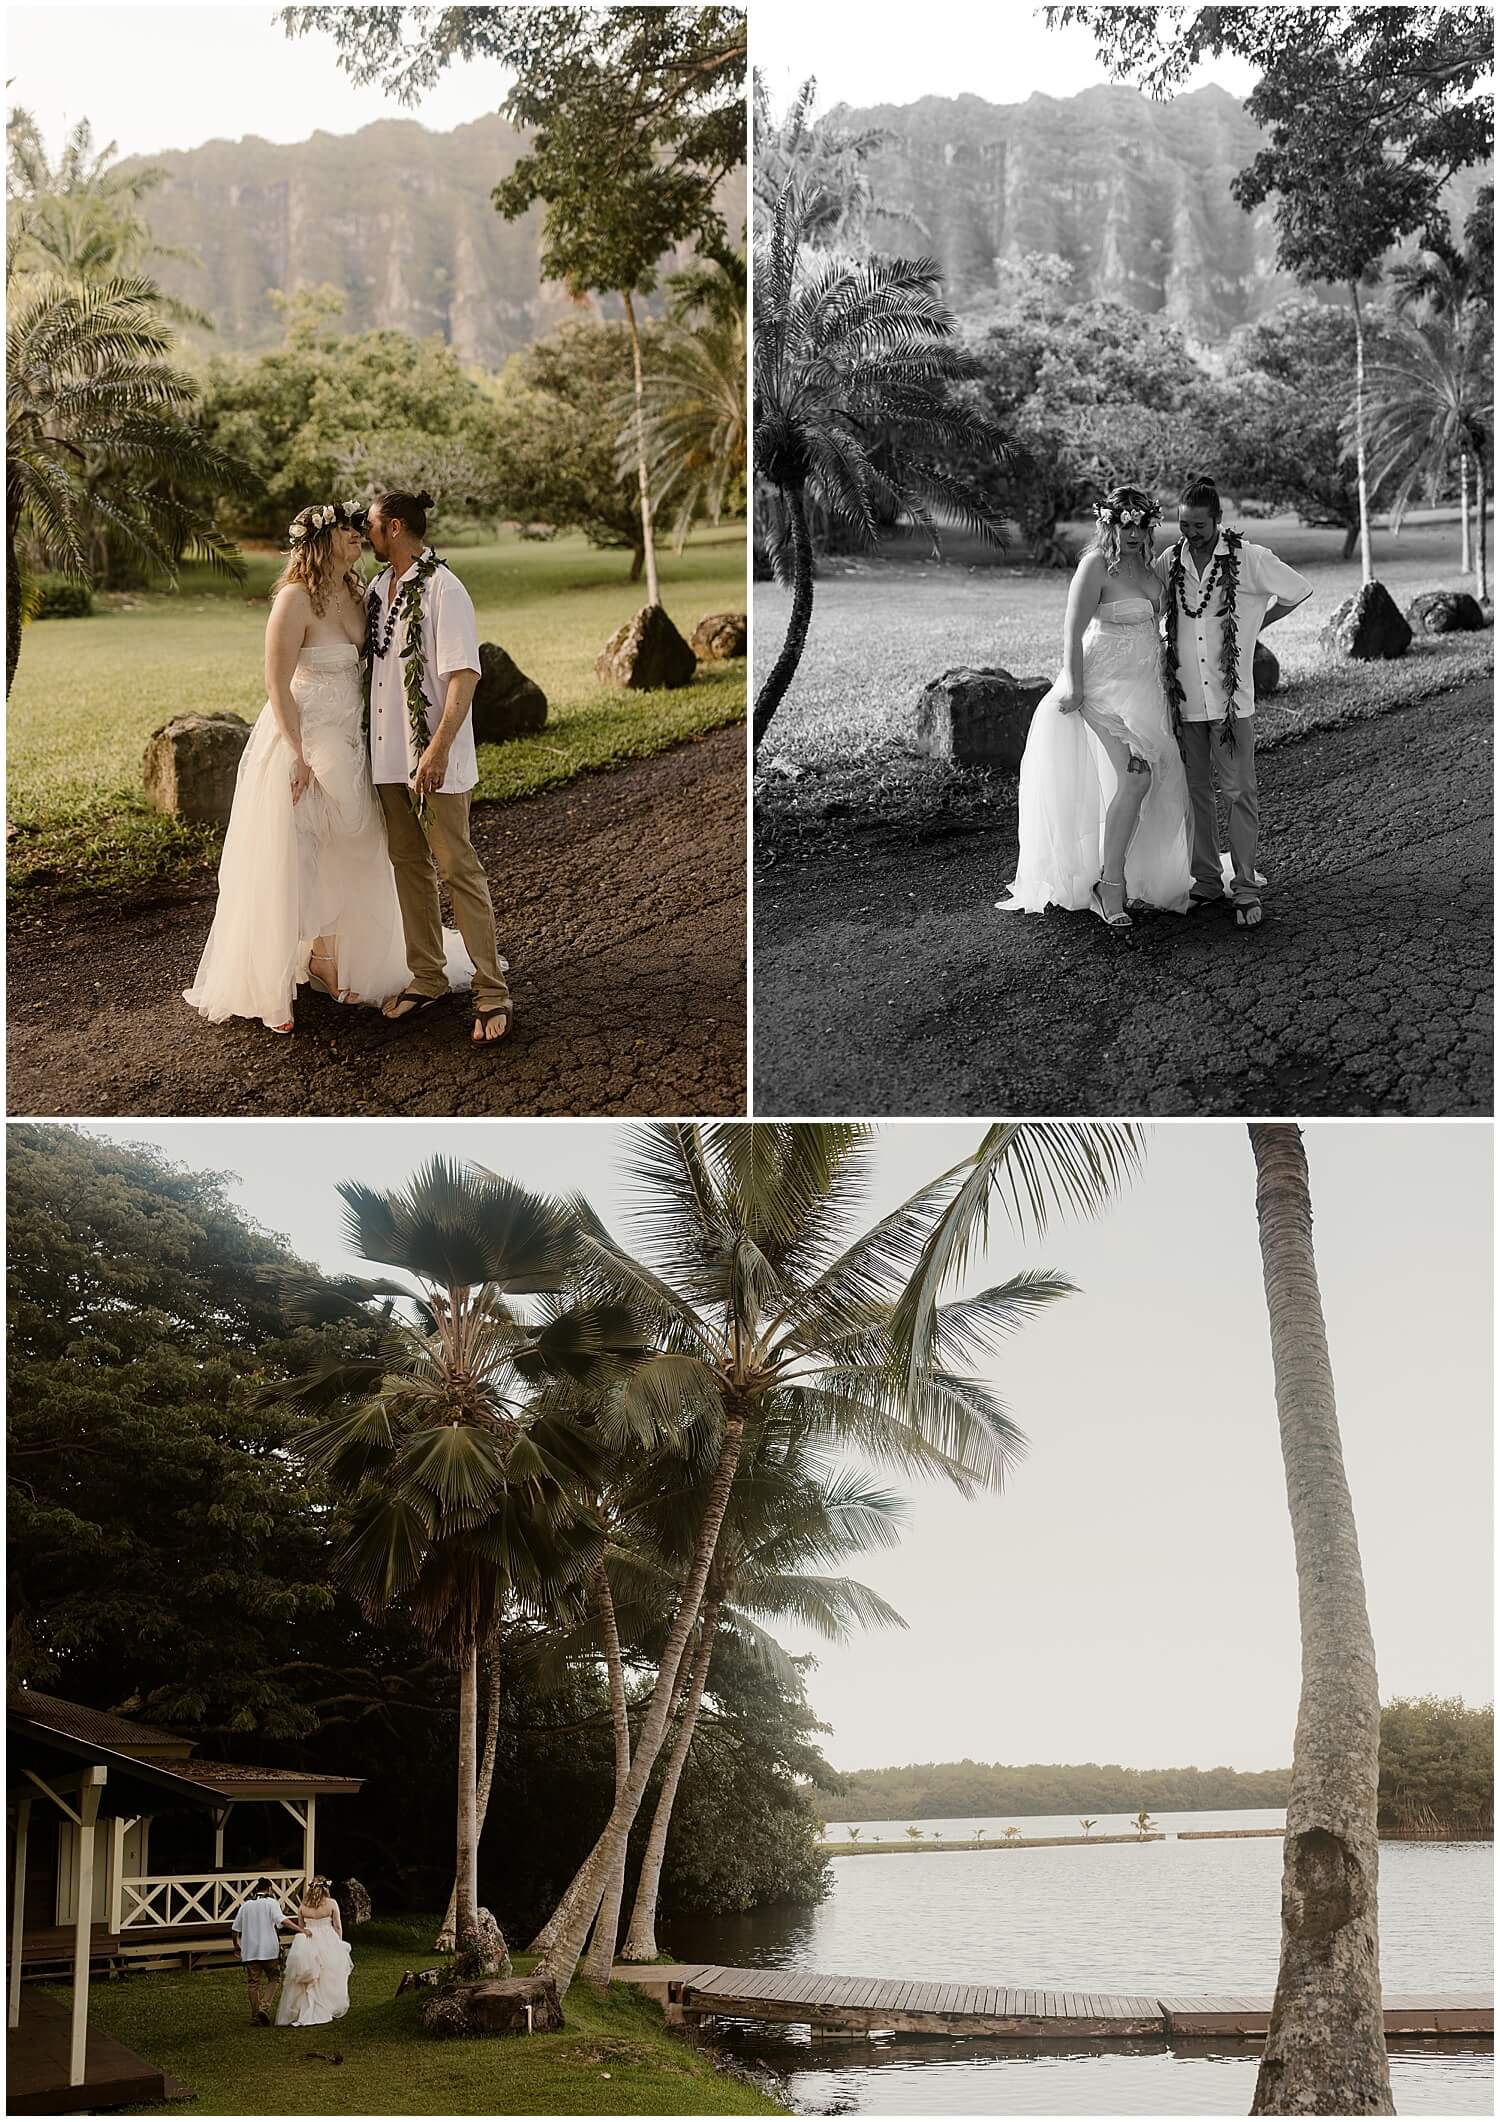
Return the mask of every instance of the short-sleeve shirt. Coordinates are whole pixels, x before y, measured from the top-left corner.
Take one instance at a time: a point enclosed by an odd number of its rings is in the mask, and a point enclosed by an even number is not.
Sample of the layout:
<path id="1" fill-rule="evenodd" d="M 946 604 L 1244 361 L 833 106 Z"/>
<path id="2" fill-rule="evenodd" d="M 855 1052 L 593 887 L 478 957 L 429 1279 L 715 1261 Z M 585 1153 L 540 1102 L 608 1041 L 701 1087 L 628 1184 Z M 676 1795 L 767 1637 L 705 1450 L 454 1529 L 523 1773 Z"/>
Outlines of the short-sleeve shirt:
<path id="1" fill-rule="evenodd" d="M 278 1960 L 280 1952 L 279 1929 L 281 1910 L 279 1903 L 271 1897 L 260 1896 L 244 1901 L 235 1914 L 231 1928 L 241 1939 L 242 1956 L 246 1961 L 263 1962 Z"/>
<path id="2" fill-rule="evenodd" d="M 1253 646 L 1271 601 L 1301 602 L 1313 586 L 1267 548 L 1246 540 L 1241 543 L 1236 602 L 1239 654 L 1234 710 L 1237 719 L 1251 717 L 1255 710 L 1253 683 Z M 1177 614 L 1177 666 L 1184 697 L 1180 718 L 1190 722 L 1219 722 L 1228 714 L 1221 668 L 1222 586 L 1195 620 L 1180 602 Z M 1202 601 L 1197 568 L 1186 542 L 1182 541 L 1185 595 L 1194 606 Z M 1154 570 L 1170 591 L 1170 570 L 1174 544 L 1154 561 Z M 1228 551 L 1222 533 L 1215 547 L 1215 557 Z"/>
<path id="3" fill-rule="evenodd" d="M 446 696 L 448 677 L 457 670 L 480 671 L 476 615 L 467 589 L 446 565 L 439 565 L 423 586 L 423 692 L 427 705 L 429 734 L 437 729 Z M 374 659 L 371 681 L 370 732 L 372 778 L 377 785 L 408 782 L 419 762 L 405 695 L 403 659 L 404 622 L 398 617 L 385 655 Z M 444 793 L 463 793 L 475 787 L 478 777 L 471 714 L 467 715 L 452 741 L 442 788 Z M 369 594 L 384 637 L 389 622 L 386 593 L 391 571 L 388 567 L 377 574 Z M 400 582 L 409 582 L 419 562 L 414 562 Z M 372 653 L 376 637 L 372 621 Z"/>

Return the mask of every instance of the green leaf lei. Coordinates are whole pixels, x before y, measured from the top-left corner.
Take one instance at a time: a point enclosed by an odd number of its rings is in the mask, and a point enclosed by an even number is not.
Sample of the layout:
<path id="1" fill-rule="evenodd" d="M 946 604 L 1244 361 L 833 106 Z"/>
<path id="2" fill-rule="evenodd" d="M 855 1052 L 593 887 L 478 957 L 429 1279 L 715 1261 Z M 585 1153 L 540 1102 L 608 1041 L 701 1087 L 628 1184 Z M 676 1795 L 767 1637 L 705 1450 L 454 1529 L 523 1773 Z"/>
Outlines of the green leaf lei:
<path id="1" fill-rule="evenodd" d="M 1216 553 L 1202 588 L 1201 601 L 1195 606 L 1188 605 L 1183 554 L 1186 541 L 1180 538 L 1173 548 L 1169 574 L 1166 631 L 1165 686 L 1170 706 L 1174 733 L 1180 733 L 1185 696 L 1178 671 L 1177 632 L 1179 607 L 1196 620 L 1204 611 L 1221 582 L 1223 594 L 1218 614 L 1222 622 L 1220 668 L 1228 708 L 1219 741 L 1235 749 L 1235 704 L 1239 673 L 1239 653 L 1236 600 L 1243 535 L 1231 529 L 1223 533 L 1225 553 Z"/>
<path id="2" fill-rule="evenodd" d="M 364 737 L 368 749 L 373 678 L 376 663 L 389 648 L 399 622 L 404 618 L 401 648 L 404 687 L 409 723 L 418 762 L 431 742 L 423 683 L 425 676 L 423 628 L 425 586 L 437 569 L 445 564 L 431 548 L 418 559 L 412 577 L 399 592 L 386 619 L 378 586 L 372 584 L 367 596 L 367 646 L 365 676 Z M 412 797 L 420 817 L 425 807 L 425 797 Z"/>

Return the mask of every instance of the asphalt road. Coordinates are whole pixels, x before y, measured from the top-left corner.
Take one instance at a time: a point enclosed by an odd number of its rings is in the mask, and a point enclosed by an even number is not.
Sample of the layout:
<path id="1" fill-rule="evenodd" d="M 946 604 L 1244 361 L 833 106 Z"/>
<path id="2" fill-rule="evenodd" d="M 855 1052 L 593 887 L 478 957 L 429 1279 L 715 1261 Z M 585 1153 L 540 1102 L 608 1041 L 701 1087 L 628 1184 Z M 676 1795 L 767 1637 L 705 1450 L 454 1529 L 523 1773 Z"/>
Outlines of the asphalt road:
<path id="1" fill-rule="evenodd" d="M 1267 750 L 1260 761 L 1267 924 L 1245 934 L 1220 914 L 1145 914 L 1121 937 L 1088 914 L 1002 915 L 992 910 L 1015 866 L 1015 787 L 1002 785 L 992 818 L 907 836 L 842 819 L 812 846 L 762 849 L 755 898 L 755 1110 L 762 1115 L 1489 1115 L 1492 1111 L 1492 707 L 1489 686 L 1477 683 L 1378 718 Z"/>
<path id="2" fill-rule="evenodd" d="M 651 759 L 518 803 L 476 807 L 472 832 L 490 879 L 518 1012 L 510 1033 L 492 1049 L 473 1049 L 461 1000 L 405 1029 L 303 990 L 290 1038 L 242 1021 L 208 1027 L 182 1002 L 212 917 L 213 879 L 138 901 L 24 899 L 10 914 L 8 945 L 8 1109 L 15 1115 L 733 1114 L 745 1108 L 745 730 L 734 726 Z"/>

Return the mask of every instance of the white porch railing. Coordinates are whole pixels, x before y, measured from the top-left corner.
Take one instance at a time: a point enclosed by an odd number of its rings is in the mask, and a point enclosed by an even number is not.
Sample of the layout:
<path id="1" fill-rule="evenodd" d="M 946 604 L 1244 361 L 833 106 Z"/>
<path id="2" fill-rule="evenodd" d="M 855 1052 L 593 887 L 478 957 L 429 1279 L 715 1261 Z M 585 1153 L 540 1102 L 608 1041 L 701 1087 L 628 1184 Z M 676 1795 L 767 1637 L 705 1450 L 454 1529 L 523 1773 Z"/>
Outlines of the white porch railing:
<path id="1" fill-rule="evenodd" d="M 121 1880 L 120 1931 L 221 1926 L 228 1923 L 262 1878 L 267 1879 L 285 1909 L 293 1908 L 299 1898 L 305 1875 L 301 1870 L 255 1871 L 234 1874 L 217 1872 L 176 1875 L 147 1875 Z"/>

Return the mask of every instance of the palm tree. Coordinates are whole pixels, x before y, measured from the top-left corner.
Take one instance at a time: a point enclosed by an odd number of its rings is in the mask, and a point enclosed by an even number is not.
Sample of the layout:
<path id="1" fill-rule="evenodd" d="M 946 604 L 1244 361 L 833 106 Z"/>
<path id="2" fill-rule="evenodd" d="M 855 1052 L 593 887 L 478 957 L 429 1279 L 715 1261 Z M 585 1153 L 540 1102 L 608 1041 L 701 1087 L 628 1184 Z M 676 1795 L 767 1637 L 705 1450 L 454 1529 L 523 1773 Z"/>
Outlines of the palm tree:
<path id="1" fill-rule="evenodd" d="M 148 563 L 172 577 L 182 558 L 202 559 L 236 580 L 243 572 L 232 545 L 213 525 L 211 506 L 196 497 L 205 490 L 242 491 L 243 472 L 208 446 L 190 424 L 197 397 L 189 379 L 164 361 L 171 340 L 158 318 L 157 290 L 135 274 L 71 284 L 49 274 L 17 281 L 13 270 L 19 238 L 14 238 L 8 258 L 6 536 L 7 598 L 7 696 L 18 664 L 26 596 L 19 539 L 27 531 L 49 564 L 78 580 L 89 576 L 86 542 L 91 527 L 102 523 Z"/>
<path id="2" fill-rule="evenodd" d="M 1280 1432 L 1298 1578 L 1302 1679 L 1288 1806 L 1282 1893 L 1282 1942 L 1278 1983 L 1252 2111 L 1256 2113 L 1393 2114 L 1379 1970 L 1377 1905 L 1380 1697 L 1355 1521 L 1347 1487 L 1312 1237 L 1310 1190 L 1301 1130 L 1290 1124 L 1251 1124 L 1249 1131 L 1257 1178 L 1256 1203 Z"/>
<path id="3" fill-rule="evenodd" d="M 1460 319 L 1479 324 L 1481 337 L 1492 333 L 1493 186 L 1485 186 L 1464 228 L 1462 245 L 1456 244 L 1447 224 L 1438 224 L 1426 231 L 1422 246 L 1390 267 L 1388 278 L 1394 310 L 1405 317 Z M 1466 441 L 1460 441 L 1458 458 L 1461 552 L 1461 570 L 1466 575 L 1471 570 L 1469 451 Z"/>
<path id="4" fill-rule="evenodd" d="M 275 1390 L 319 1417 L 294 1443 L 298 1454 L 343 1503 L 333 1566 L 368 1613 L 403 1603 L 459 1677 L 455 1929 L 460 1950 L 477 1938 L 478 1657 L 507 1604 L 528 1596 L 545 1606 L 597 1558 L 603 1538 L 579 1508 L 579 1491 L 598 1479 L 598 1448 L 589 1409 L 578 1406 L 574 1381 L 609 1375 L 640 1350 L 639 1334 L 620 1307 L 560 1304 L 574 1245 L 573 1219 L 563 1205 L 436 1157 L 400 1192 L 380 1193 L 352 1180 L 341 1185 L 347 1244 L 361 1257 L 401 1271 L 404 1280 L 329 1280 L 296 1272 L 278 1277 L 293 1316 L 370 1330 L 375 1302 L 384 1331 L 380 1348 L 327 1361 Z M 550 1297 L 529 1322 L 515 1309 L 517 1295 Z"/>
<path id="5" fill-rule="evenodd" d="M 1391 516 L 1398 527 L 1419 486 L 1435 497 L 1456 469 L 1461 484 L 1463 540 L 1467 548 L 1469 475 L 1472 465 L 1476 537 L 1474 560 L 1475 592 L 1482 601 L 1488 594 L 1485 458 L 1493 423 L 1493 338 L 1487 321 L 1477 310 L 1461 308 L 1457 311 L 1391 320 L 1386 348 L 1368 366 L 1368 444 L 1375 486 L 1395 481 Z"/>
<path id="6" fill-rule="evenodd" d="M 754 84 L 754 191 L 757 218 L 773 213 L 786 183 L 795 177 L 802 185 L 809 202 L 805 241 L 827 247 L 858 243 L 870 219 L 877 217 L 921 230 L 915 215 L 891 198 L 878 194 L 870 176 L 869 163 L 897 137 L 890 129 L 875 127 L 852 131 L 824 116 L 812 117 L 817 85 L 812 77 L 801 83 L 781 121 L 775 118 L 763 78 L 757 72 Z"/>
<path id="7" fill-rule="evenodd" d="M 852 1842 L 856 1842 L 860 1839 L 862 1831 L 860 1827 L 851 1825 L 846 1830 L 847 1839 Z"/>
<path id="8" fill-rule="evenodd" d="M 942 301 L 938 268 L 928 259 L 855 258 L 809 247 L 809 233 L 817 213 L 817 195 L 791 177 L 783 187 L 756 245 L 754 375 L 757 470 L 770 504 L 766 541 L 779 579 L 791 585 L 792 603 L 785 641 L 756 697 L 753 740 L 758 749 L 797 669 L 806 643 L 813 605 L 813 561 L 808 506 L 819 506 L 858 546 L 874 545 L 884 524 L 899 522 L 922 528 L 936 541 L 937 520 L 960 523 L 999 543 L 999 526 L 982 492 L 944 463 L 944 452 L 988 443 L 999 457 L 1002 445 L 971 412 L 954 406 L 950 386 L 975 372 L 975 361 L 958 343 L 952 318 Z"/>
<path id="9" fill-rule="evenodd" d="M 1135 1819 L 1138 1838 L 1144 1840 L 1150 1832 L 1155 1831 L 1156 1823 L 1149 1815 L 1148 1810 L 1144 1806 L 1139 1809 Z"/>
<path id="10" fill-rule="evenodd" d="M 928 1318 L 910 1377 L 897 1364 L 889 1334 L 893 1309 L 935 1220 L 964 1180 L 966 1167 L 941 1176 L 860 1236 L 849 1235 L 872 1144 L 872 1130 L 856 1123 L 662 1123 L 634 1131 L 627 1168 L 634 1187 L 638 1254 L 616 1240 L 583 1201 L 577 1202 L 580 1289 L 597 1302 L 627 1305 L 643 1322 L 654 1350 L 619 1387 L 619 1414 L 675 1424 L 704 1466 L 703 1514 L 695 1527 L 687 1571 L 640 1724 L 627 1782 L 570 1892 L 542 1966 L 565 1991 L 627 1839 L 668 1729 L 746 1439 L 767 1422 L 808 1431 L 887 1463 L 933 1468 L 980 1486 L 998 1487 L 1022 1440 L 990 1388 L 952 1366 L 1072 1287 L 1060 1275 L 1031 1271 Z M 1022 1132 L 1041 1177 L 1051 1171 L 1046 1144 Z"/>
<path id="11" fill-rule="evenodd" d="M 854 1627 L 905 1627 L 900 1615 L 868 1587 L 846 1578 L 809 1574 L 808 1564 L 831 1565 L 868 1546 L 895 1544 L 905 1509 L 902 1499 L 851 1470 L 835 1472 L 803 1435 L 782 1436 L 772 1433 L 759 1437 L 741 1465 L 705 1594 L 685 1702 L 654 1810 L 622 1958 L 645 1962 L 657 1957 L 655 1922 L 661 1874 L 676 1795 L 692 1745 L 719 1627 L 727 1624 L 774 1662 L 785 1655 L 751 1621 L 793 1617 L 831 1641 L 846 1641 Z M 668 1546 L 674 1524 L 695 1522 L 702 1510 L 694 1496 L 670 1489 L 656 1496 L 661 1546 Z"/>
<path id="12" fill-rule="evenodd" d="M 1092 1830 L 1098 1823 L 1097 1818 L 1080 1818 L 1079 1823 L 1083 1830 L 1086 1839 L 1090 1838 Z"/>
<path id="13" fill-rule="evenodd" d="M 742 490 L 747 461 L 746 318 L 746 268 L 743 256 L 724 254 L 699 260 L 667 282 L 671 297 L 668 326 L 648 343 L 640 406 L 648 473 L 658 512 L 670 497 L 676 505 L 673 534 L 679 552 L 694 520 L 701 514 L 717 525 L 729 497 Z M 637 432 L 633 405 L 618 442 L 618 468 L 622 481 L 632 475 L 636 462 Z"/>

